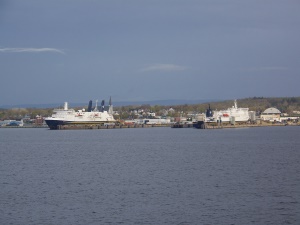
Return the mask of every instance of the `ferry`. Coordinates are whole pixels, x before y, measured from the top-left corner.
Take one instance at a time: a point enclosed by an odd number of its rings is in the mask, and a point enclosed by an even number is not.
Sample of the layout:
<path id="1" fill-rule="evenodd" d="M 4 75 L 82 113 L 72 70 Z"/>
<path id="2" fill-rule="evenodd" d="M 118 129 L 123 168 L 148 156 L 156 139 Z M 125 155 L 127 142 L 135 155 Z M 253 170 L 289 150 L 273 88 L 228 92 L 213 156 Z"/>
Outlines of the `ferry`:
<path id="1" fill-rule="evenodd" d="M 113 107 L 111 103 L 111 97 L 110 99 L 108 109 L 104 105 L 104 100 L 102 101 L 100 109 L 98 108 L 97 103 L 99 101 L 96 101 L 96 106 L 92 110 L 92 101 L 89 101 L 87 112 L 84 108 L 77 111 L 73 109 L 69 109 L 68 102 L 64 103 L 64 109 L 54 109 L 51 117 L 45 118 L 45 122 L 51 130 L 59 129 L 57 128 L 61 125 L 94 125 L 112 124 L 116 122 L 113 116 Z"/>
<path id="2" fill-rule="evenodd" d="M 218 122 L 216 121 L 225 122 L 246 122 L 250 119 L 249 112 L 249 108 L 238 108 L 236 99 L 235 101 L 234 99 L 234 105 L 230 108 L 224 110 L 216 111 L 212 111 L 209 105 L 209 109 L 207 109 L 206 114 L 206 122 Z"/>

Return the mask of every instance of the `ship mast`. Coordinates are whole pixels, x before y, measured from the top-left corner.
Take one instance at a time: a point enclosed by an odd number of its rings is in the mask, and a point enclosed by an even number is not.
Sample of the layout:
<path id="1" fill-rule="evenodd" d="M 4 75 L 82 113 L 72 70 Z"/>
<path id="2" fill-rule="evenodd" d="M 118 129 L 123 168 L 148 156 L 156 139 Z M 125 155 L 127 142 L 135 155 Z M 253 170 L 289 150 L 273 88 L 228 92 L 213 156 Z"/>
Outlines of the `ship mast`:
<path id="1" fill-rule="evenodd" d="M 234 103 L 234 108 L 237 109 L 237 100 L 235 98 Z"/>

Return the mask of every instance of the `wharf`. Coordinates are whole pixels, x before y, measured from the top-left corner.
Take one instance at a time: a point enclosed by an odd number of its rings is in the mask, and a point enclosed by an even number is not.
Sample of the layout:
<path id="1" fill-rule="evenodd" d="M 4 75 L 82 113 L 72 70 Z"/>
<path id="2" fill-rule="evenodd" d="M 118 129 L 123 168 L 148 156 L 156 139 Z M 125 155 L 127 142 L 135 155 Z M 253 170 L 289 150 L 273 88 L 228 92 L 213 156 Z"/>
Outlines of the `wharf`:
<path id="1" fill-rule="evenodd" d="M 192 124 L 174 124 L 170 126 L 172 127 L 170 128 L 192 128 L 195 126 Z"/>
<path id="2" fill-rule="evenodd" d="M 261 127 L 282 126 L 300 126 L 300 123 L 280 124 L 262 123 L 264 124 L 238 124 L 234 125 L 226 124 L 212 124 L 206 123 L 205 126 L 195 127 L 191 124 L 151 124 L 153 125 L 146 124 L 124 125 L 62 125 L 58 126 L 58 130 L 67 130 L 100 129 L 116 129 L 137 128 L 146 128 L 161 127 L 182 128 L 188 128 L 209 129 L 216 129 L 237 128 L 242 128 Z M 1 128 L 48 128 L 49 130 L 48 126 L 2 126 Z"/>
<path id="3" fill-rule="evenodd" d="M 154 124 L 150 125 L 146 124 L 136 124 L 132 125 L 62 125 L 58 126 L 58 130 L 72 130 L 89 129 L 116 129 L 133 128 L 143 128 L 160 127 L 170 127 L 170 125 L 166 124 Z"/>
<path id="4" fill-rule="evenodd" d="M 0 128 L 48 128 L 48 126 L 46 125 L 26 125 L 22 126 L 0 126 Z"/>
<path id="5" fill-rule="evenodd" d="M 276 126 L 287 126 L 284 124 L 268 124 L 270 125 L 263 124 L 265 125 L 259 124 L 247 124 L 243 125 L 220 125 L 216 126 L 208 125 L 203 129 L 215 129 L 232 128 L 244 128 L 255 127 L 259 127 Z"/>
<path id="6" fill-rule="evenodd" d="M 271 123 L 253 124 L 234 124 L 236 125 L 228 124 L 221 124 L 213 123 L 215 124 L 205 123 L 195 128 L 202 129 L 215 129 L 238 128 L 243 128 L 260 127 L 267 127 L 282 126 L 280 127 L 287 126 L 299 126 L 300 124 L 298 123 L 292 123 L 288 124 L 280 123 Z"/>

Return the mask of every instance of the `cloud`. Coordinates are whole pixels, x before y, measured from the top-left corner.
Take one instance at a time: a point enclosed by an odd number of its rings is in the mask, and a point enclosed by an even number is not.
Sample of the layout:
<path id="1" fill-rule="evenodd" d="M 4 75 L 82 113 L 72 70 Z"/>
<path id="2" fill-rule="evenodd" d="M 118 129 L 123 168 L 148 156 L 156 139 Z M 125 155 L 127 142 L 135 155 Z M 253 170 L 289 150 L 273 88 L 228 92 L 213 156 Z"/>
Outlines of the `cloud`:
<path id="1" fill-rule="evenodd" d="M 33 53 L 50 52 L 64 54 L 65 54 L 65 52 L 61 50 L 53 48 L 0 48 L 0 52 L 9 53 Z"/>
<path id="2" fill-rule="evenodd" d="M 171 64 L 153 64 L 155 65 L 151 65 L 140 70 L 143 72 L 156 71 L 181 71 L 186 69 L 185 67 L 177 65 Z"/>

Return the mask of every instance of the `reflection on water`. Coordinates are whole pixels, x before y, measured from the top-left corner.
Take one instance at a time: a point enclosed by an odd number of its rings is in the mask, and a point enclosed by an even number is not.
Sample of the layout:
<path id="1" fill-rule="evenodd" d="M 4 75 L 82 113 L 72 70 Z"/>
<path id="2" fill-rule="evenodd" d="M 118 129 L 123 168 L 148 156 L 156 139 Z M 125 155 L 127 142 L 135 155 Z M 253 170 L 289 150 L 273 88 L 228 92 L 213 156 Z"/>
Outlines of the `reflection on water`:
<path id="1" fill-rule="evenodd" d="M 179 224 L 298 224 L 300 220 L 300 149 L 300 127 L 265 127 L 257 128 L 209 130 L 158 128 L 114 129 L 110 130 L 81 130 L 51 131 L 47 129 L 0 129 L 0 213 L 0 224 Z"/>

